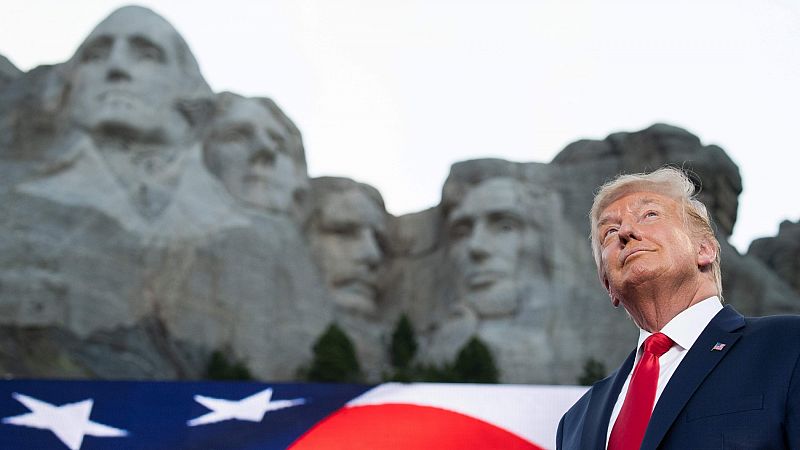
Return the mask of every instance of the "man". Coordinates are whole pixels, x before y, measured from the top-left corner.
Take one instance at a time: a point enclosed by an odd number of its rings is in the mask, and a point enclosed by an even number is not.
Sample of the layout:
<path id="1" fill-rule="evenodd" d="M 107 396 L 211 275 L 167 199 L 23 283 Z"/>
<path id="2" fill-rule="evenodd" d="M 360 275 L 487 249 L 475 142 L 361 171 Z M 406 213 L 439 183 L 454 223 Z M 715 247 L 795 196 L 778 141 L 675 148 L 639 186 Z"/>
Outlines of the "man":
<path id="1" fill-rule="evenodd" d="M 693 449 L 708 448 L 787 449 L 800 447 L 800 317 L 745 318 L 729 306 L 722 307 L 719 249 L 705 206 L 694 198 L 695 188 L 681 171 L 665 167 L 649 174 L 623 175 L 603 186 L 596 196 L 590 215 L 592 245 L 600 279 L 615 306 L 622 305 L 640 330 L 638 346 L 615 373 L 594 385 L 562 418 L 557 435 L 558 449 Z"/>
<path id="2" fill-rule="evenodd" d="M 309 185 L 304 151 L 299 130 L 271 99 L 263 98 L 247 98 L 231 93 L 225 92 L 218 95 L 215 116 L 204 144 L 204 161 L 209 170 L 221 180 L 231 195 L 246 205 L 282 214 L 288 214 L 300 220 Z"/>
<path id="3" fill-rule="evenodd" d="M 370 316 L 377 313 L 378 271 L 385 257 L 385 243 L 387 214 L 380 194 L 373 187 L 345 178 L 324 177 L 311 180 L 313 208 L 310 229 L 310 237 L 313 254 L 321 269 L 336 306 L 345 311 Z"/>

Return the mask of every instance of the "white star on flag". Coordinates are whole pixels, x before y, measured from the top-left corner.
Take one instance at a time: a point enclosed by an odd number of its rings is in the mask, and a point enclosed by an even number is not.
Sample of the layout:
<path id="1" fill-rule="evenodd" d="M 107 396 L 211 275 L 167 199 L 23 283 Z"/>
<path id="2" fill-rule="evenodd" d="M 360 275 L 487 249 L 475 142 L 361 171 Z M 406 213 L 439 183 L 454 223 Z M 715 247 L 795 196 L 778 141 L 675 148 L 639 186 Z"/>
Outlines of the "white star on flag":
<path id="1" fill-rule="evenodd" d="M 3 423 L 14 425 L 50 430 L 71 450 L 79 450 L 85 435 L 104 437 L 118 437 L 125 436 L 129 433 L 124 430 L 115 428 L 88 420 L 93 406 L 93 400 L 89 399 L 74 403 L 65 404 L 61 406 L 56 406 L 19 393 L 13 393 L 12 397 L 27 407 L 32 412 L 16 416 L 3 418 Z"/>
<path id="2" fill-rule="evenodd" d="M 260 422 L 267 411 L 268 412 L 304 404 L 306 400 L 302 398 L 271 401 L 272 393 L 272 387 L 237 401 L 213 398 L 199 395 L 194 396 L 194 400 L 213 411 L 187 422 L 187 426 L 193 426 L 209 424 L 234 419 L 245 421 Z"/>

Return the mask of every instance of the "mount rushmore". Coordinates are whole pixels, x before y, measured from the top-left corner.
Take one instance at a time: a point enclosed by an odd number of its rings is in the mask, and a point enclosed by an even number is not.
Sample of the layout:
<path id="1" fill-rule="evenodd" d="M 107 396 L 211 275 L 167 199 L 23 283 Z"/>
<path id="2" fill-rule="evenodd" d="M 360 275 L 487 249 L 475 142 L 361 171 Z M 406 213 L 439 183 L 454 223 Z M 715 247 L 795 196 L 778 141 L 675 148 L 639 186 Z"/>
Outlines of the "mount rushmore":
<path id="1" fill-rule="evenodd" d="M 727 242 L 735 224 L 742 183 L 737 167 L 720 147 L 704 144 L 688 131 L 664 124 L 570 144 L 548 163 L 485 159 L 454 163 L 437 206 L 398 218 L 387 213 L 380 192 L 370 186 L 346 178 L 308 176 L 301 132 L 272 99 L 211 92 L 186 42 L 169 23 L 149 9 L 131 6 L 118 9 L 94 28 L 69 61 L 22 72 L 0 56 L 0 338 L 0 373 L 16 377 L 141 378 L 181 379 L 202 377 L 211 352 L 223 352 L 263 380 L 290 380 L 311 361 L 313 342 L 334 322 L 352 338 L 367 381 L 378 381 L 390 368 L 388 345 L 394 324 L 405 313 L 419 337 L 418 362 L 438 364 L 450 360 L 475 335 L 492 350 L 503 382 L 573 384 L 587 359 L 598 358 L 610 368 L 627 354 L 636 334 L 622 310 L 613 310 L 597 278 L 588 241 L 588 212 L 596 187 L 621 172 L 638 172 L 672 164 L 689 170 L 714 218 L 721 244 L 725 300 L 745 314 L 800 313 L 800 223 L 784 222 L 778 236 L 757 240 L 748 254 L 742 255 Z"/>

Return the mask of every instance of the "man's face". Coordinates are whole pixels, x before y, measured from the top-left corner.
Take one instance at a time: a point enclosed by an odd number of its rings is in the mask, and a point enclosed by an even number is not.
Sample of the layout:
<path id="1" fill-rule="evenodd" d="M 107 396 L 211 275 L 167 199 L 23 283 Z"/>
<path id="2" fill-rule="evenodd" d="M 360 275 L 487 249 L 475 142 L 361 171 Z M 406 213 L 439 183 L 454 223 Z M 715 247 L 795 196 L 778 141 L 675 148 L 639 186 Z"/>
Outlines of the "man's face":
<path id="1" fill-rule="evenodd" d="M 205 156 L 206 160 L 231 194 L 238 199 L 250 205 L 274 211 L 288 213 L 293 209 L 295 193 L 307 188 L 307 179 L 304 169 L 298 166 L 290 153 L 293 149 L 288 148 L 287 131 L 264 106 L 254 99 L 235 99 L 228 109 L 212 124 L 210 134 L 205 145 Z"/>
<path id="2" fill-rule="evenodd" d="M 142 9 L 126 8 L 114 13 L 97 27 L 82 46 L 76 56 L 77 60 L 71 75 L 70 110 L 72 120 L 92 132 L 108 128 L 125 130 L 142 139 L 170 141 L 185 134 L 188 125 L 175 108 L 176 101 L 180 96 L 186 83 L 178 62 L 174 44 L 175 30 L 151 12 Z"/>
<path id="3" fill-rule="evenodd" d="M 469 191 L 462 201 L 450 214 L 447 221 L 447 226 L 450 245 L 449 252 L 457 270 L 459 284 L 458 289 L 463 299 L 481 316 L 500 316 L 510 314 L 517 310 L 519 299 L 519 289 L 517 277 L 519 258 L 525 244 L 526 234 L 525 213 L 521 204 L 522 186 L 517 182 L 508 178 L 496 178 L 485 181 Z"/>
<path id="4" fill-rule="evenodd" d="M 620 300 L 616 293 L 654 281 L 666 282 L 661 286 L 677 286 L 697 272 L 699 264 L 697 246 L 687 230 L 681 205 L 671 198 L 651 192 L 636 192 L 625 195 L 613 202 L 600 213 L 597 232 L 601 248 L 601 274 L 616 306 Z"/>
<path id="5" fill-rule="evenodd" d="M 381 243 L 385 234 L 385 214 L 372 199 L 359 190 L 352 189 L 327 196 L 327 201 L 320 209 L 313 228 L 312 243 L 315 254 L 322 267 L 327 283 L 337 304 L 344 308 L 367 313 L 374 312 L 377 292 L 377 279 L 379 266 L 384 256 Z"/>

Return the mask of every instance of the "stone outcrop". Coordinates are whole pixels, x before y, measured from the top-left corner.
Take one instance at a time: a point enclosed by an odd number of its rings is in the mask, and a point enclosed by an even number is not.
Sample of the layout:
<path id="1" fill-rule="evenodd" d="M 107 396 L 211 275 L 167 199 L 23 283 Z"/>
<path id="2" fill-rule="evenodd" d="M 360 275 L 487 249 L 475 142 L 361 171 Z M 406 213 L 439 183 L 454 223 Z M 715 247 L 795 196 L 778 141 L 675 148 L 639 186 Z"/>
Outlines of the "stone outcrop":
<path id="1" fill-rule="evenodd" d="M 747 254 L 759 259 L 785 282 L 791 286 L 800 295 L 800 222 L 783 221 L 780 225 L 778 235 L 774 237 L 768 237 L 757 239 L 750 244 Z"/>
<path id="2" fill-rule="evenodd" d="M 23 74 L 15 65 L 4 56 L 0 54 L 0 89 L 1 91 L 4 87 Z"/>
<path id="3" fill-rule="evenodd" d="M 0 323 L 0 372 L 15 376 L 122 378 L 200 378 L 213 351 L 242 363 L 259 379 L 290 380 L 310 364 L 312 344 L 335 321 L 354 341 L 367 381 L 378 381 L 391 371 L 388 353 L 391 330 L 402 313 L 409 316 L 419 339 L 418 364 L 449 363 L 472 336 L 479 336 L 494 353 L 503 382 L 574 383 L 586 361 L 593 357 L 611 368 L 628 353 L 636 333 L 623 311 L 612 309 L 597 277 L 589 243 L 587 214 L 596 188 L 619 173 L 645 171 L 671 163 L 689 170 L 714 218 L 722 246 L 725 299 L 746 313 L 800 312 L 797 284 L 797 226 L 787 223 L 775 241 L 756 241 L 749 255 L 741 255 L 726 241 L 735 224 L 741 181 L 737 167 L 719 146 L 705 145 L 688 131 L 660 123 L 639 132 L 616 133 L 603 140 L 573 142 L 548 164 L 485 159 L 455 163 L 444 185 L 440 205 L 396 218 L 386 212 L 380 193 L 374 187 L 339 177 L 308 178 L 301 132 L 273 100 L 210 91 L 187 44 L 172 26 L 149 9 L 125 6 L 96 26 L 70 61 L 22 73 L 0 59 Z"/>
<path id="4" fill-rule="evenodd" d="M 220 120 L 238 124 L 209 89 L 185 43 L 171 26 L 150 10 L 128 6 L 113 13 L 93 31 L 72 59 L 62 65 L 38 68 L 18 79 L 2 93 L 3 146 L 0 151 L 4 213 L 0 219 L 0 306 L 2 327 L 10 332 L 19 327 L 17 343 L 27 348 L 25 333 L 34 333 L 43 347 L 61 348 L 51 370 L 41 367 L 47 361 L 31 349 L 25 358 L 0 358 L 3 369 L 22 376 L 55 373 L 64 366 L 63 376 L 106 377 L 201 377 L 210 351 L 219 350 L 244 363 L 260 378 L 290 379 L 310 354 L 313 341 L 333 319 L 330 305 L 301 227 L 289 211 L 271 209 L 241 201 L 207 167 L 203 143 L 219 137 Z M 273 137 L 304 159 L 298 131 L 282 116 L 283 127 L 271 132 Z M 259 169 L 282 166 L 267 157 Z M 284 145 L 259 152 L 284 152 Z"/>

